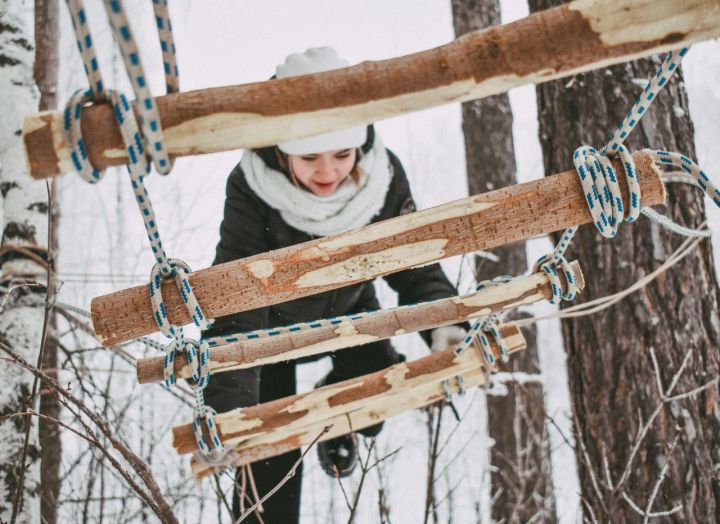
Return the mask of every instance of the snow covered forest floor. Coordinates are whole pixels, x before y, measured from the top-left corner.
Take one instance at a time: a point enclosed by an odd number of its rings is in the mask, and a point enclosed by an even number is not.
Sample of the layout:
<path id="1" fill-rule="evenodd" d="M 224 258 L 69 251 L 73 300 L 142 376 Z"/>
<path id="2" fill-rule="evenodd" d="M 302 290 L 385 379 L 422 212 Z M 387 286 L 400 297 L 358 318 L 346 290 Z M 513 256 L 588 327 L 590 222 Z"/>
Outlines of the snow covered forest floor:
<path id="1" fill-rule="evenodd" d="M 330 44 L 352 64 L 408 54 L 446 43 L 454 38 L 449 1 L 415 0 L 355 0 L 339 3 L 328 0 L 217 2 L 172 1 L 170 6 L 176 38 L 182 90 L 266 80 L 289 52 Z M 137 386 L 133 367 L 120 356 L 98 346 L 92 337 L 64 324 L 60 377 L 100 413 L 117 422 L 120 433 L 148 463 L 182 522 L 228 522 L 227 510 L 217 501 L 216 486 L 210 479 L 198 484 L 192 479 L 186 457 L 178 458 L 170 442 L 170 427 L 191 420 L 191 403 L 184 403 L 160 385 Z M 60 180 L 59 302 L 88 309 L 91 297 L 147 281 L 153 261 L 124 169 L 111 169 L 102 183 L 91 187 L 72 174 Z M 208 266 L 213 259 L 224 200 L 225 179 L 242 154 L 235 152 L 179 159 L 169 177 L 151 176 L 148 186 L 169 255 L 185 260 L 194 270 Z M 376 123 L 377 130 L 406 166 L 417 205 L 422 209 L 466 196 L 465 157 L 459 105 L 450 105 Z M 373 448 L 374 459 L 391 455 L 368 473 L 357 509 L 356 522 L 378 522 L 383 511 L 393 523 L 414 523 L 423 521 L 429 443 L 432 430 L 425 410 L 406 413 L 389 421 Z M 463 421 L 459 423 L 445 411 L 440 439 L 442 449 L 436 468 L 437 514 L 440 522 L 489 522 L 490 489 L 487 459 L 490 442 L 486 435 L 485 395 L 503 391 L 500 386 L 489 391 L 475 390 L 455 400 Z M 60 522 L 152 522 L 155 518 L 133 497 L 111 469 L 72 434 L 64 434 Z M 557 321 L 539 324 L 539 345 L 550 425 L 553 477 L 558 514 L 562 523 L 579 522 L 578 484 L 572 448 L 564 357 Z M 683 62 L 700 165 L 717 181 L 720 176 L 720 158 L 715 154 L 720 138 L 720 41 L 695 45 Z M 304 524 L 346 522 L 350 511 L 339 483 L 323 474 L 312 451 L 305 461 L 302 518 Z M 534 88 L 530 86 L 511 91 L 518 175 L 521 181 L 542 177 L 542 159 L 538 143 Z M 150 2 L 126 1 L 155 94 L 164 90 Z M 129 93 L 121 60 L 116 55 L 99 0 L 91 0 L 86 3 L 106 80 Z M 64 4 L 61 8 L 60 101 L 86 83 Z M 473 285 L 469 263 L 458 258 L 442 262 L 447 273 L 465 292 Z M 395 346 L 412 360 L 429 352 L 417 335 L 396 338 Z M 301 366 L 300 388 L 307 391 L 326 370 L 329 362 Z M 504 1 L 504 22 L 527 15 L 518 1 Z M 547 238 L 528 243 L 530 261 L 551 249 Z M 137 342 L 123 349 L 137 358 L 155 352 Z M 342 482 L 351 502 L 362 472 Z M 395 298 L 384 282 L 378 282 L 384 306 L 393 306 Z M 720 228 L 720 214 L 709 208 L 713 228 Z M 221 478 L 220 488 L 229 494 L 230 477 Z M 534 310 L 542 313 L 550 307 L 542 304 Z M 646 79 L 638 79 L 638 94 Z M 714 238 L 716 259 L 720 246 Z"/>

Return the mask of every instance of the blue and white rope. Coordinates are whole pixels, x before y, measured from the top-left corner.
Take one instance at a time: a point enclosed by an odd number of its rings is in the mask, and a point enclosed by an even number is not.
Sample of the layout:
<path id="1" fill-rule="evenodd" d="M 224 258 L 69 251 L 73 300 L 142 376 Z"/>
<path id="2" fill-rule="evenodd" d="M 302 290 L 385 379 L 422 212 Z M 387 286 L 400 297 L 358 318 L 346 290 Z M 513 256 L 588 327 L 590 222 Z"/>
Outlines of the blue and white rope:
<path id="1" fill-rule="evenodd" d="M 220 439 L 217 427 L 214 418 L 217 414 L 215 410 L 203 403 L 201 408 L 196 407 L 194 413 L 194 419 L 192 425 L 193 430 L 200 453 L 201 454 L 195 457 L 202 461 L 205 461 L 205 457 L 209 457 L 211 465 L 225 457 L 226 451 Z M 210 434 L 210 438 L 212 443 L 212 448 L 208 445 L 202 430 L 202 421 L 204 420 Z M 195 399 L 204 399 L 202 394 Z"/>
<path id="2" fill-rule="evenodd" d="M 152 204 L 143 181 L 150 172 L 150 161 L 157 171 L 166 174 L 173 168 L 163 142 L 163 135 L 158 112 L 148 86 L 138 50 L 120 0 L 104 0 L 112 29 L 122 53 L 136 98 L 141 123 L 139 127 L 130 103 L 123 94 L 104 89 L 85 11 L 81 0 L 67 0 L 76 33 L 78 45 L 91 88 L 71 96 L 65 111 L 65 129 L 72 149 L 71 156 L 77 170 L 86 181 L 95 183 L 101 179 L 102 173 L 94 169 L 89 161 L 81 131 L 80 122 L 83 106 L 89 102 L 110 99 L 125 145 L 129 160 L 128 169 L 134 194 L 143 219 L 147 234 L 156 262 L 151 272 L 149 292 L 158 328 L 172 340 L 165 348 L 164 371 L 165 385 L 175 384 L 174 365 L 176 351 L 186 351 L 189 364 L 193 370 L 191 383 L 196 395 L 195 422 L 200 429 L 195 431 L 198 447 L 205 453 L 224 453 L 214 422 L 215 411 L 204 404 L 203 391 L 210 378 L 208 344 L 204 341 L 196 342 L 185 338 L 182 326 L 175 326 L 170 323 L 161 290 L 163 279 L 172 276 L 194 323 L 202 330 L 209 328 L 213 321 L 205 316 L 194 294 L 188 278 L 191 269 L 182 261 L 168 257 L 162 245 Z M 168 90 L 177 90 L 179 84 L 175 59 L 175 48 L 172 38 L 166 2 L 162 0 L 155 5 L 155 14 L 161 40 Z M 205 442 L 201 427 L 202 418 L 206 421 L 213 443 L 212 450 Z"/>
<path id="3" fill-rule="evenodd" d="M 89 82 L 90 90 L 92 99 L 97 102 L 104 100 L 104 85 L 101 76 L 98 61 L 94 50 L 93 41 L 91 34 L 86 12 L 81 0 L 66 0 L 76 37 L 76 42 L 83 61 L 85 72 Z"/>
<path id="4" fill-rule="evenodd" d="M 172 168 L 172 164 L 164 144 L 164 137 L 156 103 L 151 94 L 138 49 L 121 0 L 104 0 L 110 24 L 124 60 L 129 79 L 135 95 L 143 136 L 147 144 L 146 150 L 151 159 L 156 171 L 162 174 L 168 174 Z"/>
<path id="5" fill-rule="evenodd" d="M 373 315 L 382 310 L 373 310 L 352 314 L 298 323 L 286 326 L 281 326 L 231 334 L 220 335 L 208 338 L 207 341 L 210 347 L 216 347 L 242 341 L 261 339 L 282 335 L 326 327 L 331 326 L 335 326 L 344 322 L 353 322 Z M 400 310 L 417 307 L 419 304 L 416 304 L 392 308 L 389 310 Z M 423 304 L 430 303 L 425 301 Z"/>
<path id="6" fill-rule="evenodd" d="M 64 128 L 66 140 L 70 147 L 70 154 L 72 162 L 79 176 L 88 183 L 96 183 L 100 181 L 105 173 L 95 169 L 91 164 L 88 157 L 87 148 L 82 133 L 80 123 L 82 110 L 87 102 L 97 99 L 96 93 L 91 89 L 80 89 L 70 96 L 64 110 Z"/>
<path id="7" fill-rule="evenodd" d="M 600 152 L 589 146 L 582 146 L 575 151 L 573 159 L 595 226 L 604 237 L 609 238 L 616 236 L 618 227 L 622 221 L 633 222 L 642 213 L 675 232 L 690 236 L 708 236 L 709 231 L 698 231 L 678 225 L 651 209 L 641 207 L 641 192 L 636 168 L 632 156 L 622 143 L 638 123 L 658 94 L 678 68 L 688 49 L 684 48 L 669 53 L 656 73 L 637 99 L 631 109 L 616 129 L 608 144 Z M 566 230 L 551 255 L 545 255 L 534 264 L 550 276 L 553 292 L 550 302 L 555 304 L 563 300 L 572 300 L 577 294 L 576 278 L 564 254 L 578 226 L 572 226 Z M 695 184 L 704 189 L 716 204 L 720 205 L 720 194 L 696 164 L 683 155 L 656 150 L 653 157 L 657 164 L 678 167 L 693 177 Z M 619 157 L 628 185 L 630 209 L 625 210 L 615 169 L 609 159 L 610 155 Z M 568 291 L 563 295 L 558 275 L 558 267 L 563 272 L 568 283 Z M 677 177 L 663 177 L 666 182 L 678 181 Z"/>
<path id="8" fill-rule="evenodd" d="M 650 153 L 658 166 L 679 168 L 684 173 L 663 173 L 662 178 L 665 183 L 681 183 L 693 185 L 703 190 L 716 206 L 720 207 L 720 190 L 711 182 L 709 178 L 696 163 L 686 156 L 679 153 L 660 150 L 655 150 Z M 642 213 L 675 233 L 690 237 L 710 237 L 712 233 L 709 229 L 700 230 L 686 227 L 674 222 L 669 218 L 657 212 L 651 208 L 643 208 Z"/>
<path id="9" fill-rule="evenodd" d="M 123 58 L 129 79 L 134 92 L 144 138 L 148 146 L 146 150 L 157 172 L 164 175 L 168 174 L 172 168 L 169 156 L 165 147 L 160 117 L 148 83 L 137 46 L 121 0 L 104 0 L 105 6 L 113 33 Z"/>
<path id="10" fill-rule="evenodd" d="M 160 44 L 166 81 L 166 89 L 168 94 L 180 91 L 179 80 L 179 75 L 176 58 L 176 50 L 173 35 L 171 22 L 167 0 L 153 0 L 153 7 L 156 24 L 158 31 Z"/>
<path id="11" fill-rule="evenodd" d="M 502 362 L 507 362 L 509 358 L 509 353 L 507 346 L 498 326 L 501 320 L 499 313 L 494 313 L 481 320 L 475 320 L 471 323 L 471 327 L 463 340 L 455 349 L 455 354 L 461 354 L 472 344 L 475 339 L 479 342 L 480 347 L 482 351 L 482 355 L 489 370 L 493 371 L 497 371 L 497 363 L 491 346 L 489 337 L 492 337 L 497 343 L 500 353 Z M 488 287 L 510 282 L 513 278 L 507 275 L 501 275 L 491 280 L 478 283 L 475 291 L 479 291 Z"/>
<path id="12" fill-rule="evenodd" d="M 607 154 L 608 149 L 612 155 L 619 150 L 624 141 L 640 120 L 659 93 L 679 67 L 683 57 L 687 54 L 689 48 L 683 48 L 678 50 L 670 51 L 652 79 L 645 87 L 623 120 L 618 126 L 614 132 L 609 142 L 602 151 L 603 154 Z"/>

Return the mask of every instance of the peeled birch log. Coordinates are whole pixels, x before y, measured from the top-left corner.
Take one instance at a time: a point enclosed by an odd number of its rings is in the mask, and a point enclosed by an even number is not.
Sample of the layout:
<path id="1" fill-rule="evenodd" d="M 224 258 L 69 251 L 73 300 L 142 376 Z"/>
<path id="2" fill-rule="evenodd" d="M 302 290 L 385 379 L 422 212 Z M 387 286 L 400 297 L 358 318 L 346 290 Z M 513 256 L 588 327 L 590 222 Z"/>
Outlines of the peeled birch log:
<path id="1" fill-rule="evenodd" d="M 368 280 L 456 255 L 486 249 L 592 221 L 577 174 L 572 170 L 561 174 L 489 192 L 366 226 L 362 228 L 230 262 L 194 272 L 188 277 L 206 316 L 213 318 L 283 302 Z M 112 345 L 157 331 L 147 286 L 143 285 L 93 299 L 91 306 L 93 324 L 97 338 L 106 345 Z M 665 190 L 658 171 L 648 153 L 636 152 L 633 156 L 637 165 L 643 206 L 664 203 Z M 178 325 L 190 323 L 190 317 L 173 282 L 167 282 L 161 287 L 170 321 Z M 628 206 L 625 178 L 619 176 L 624 200 Z M 623 172 L 619 163 L 614 163 L 618 172 Z"/>
<path id="2" fill-rule="evenodd" d="M 356 346 L 406 333 L 421 331 L 441 326 L 453 324 L 550 298 L 552 293 L 547 275 L 541 272 L 515 279 L 509 282 L 461 296 L 416 305 L 383 310 L 357 320 L 345 317 L 341 323 L 297 332 L 287 331 L 277 335 L 232 343 L 210 349 L 209 363 L 212 374 L 290 360 Z M 137 375 L 139 384 L 163 381 L 163 356 L 137 360 Z M 183 354 L 175 357 L 175 376 L 186 379 L 192 377 L 192 369 L 187 363 L 187 357 Z M 585 286 L 578 262 L 572 262 L 580 290 Z"/>
<path id="3" fill-rule="evenodd" d="M 305 427 L 320 424 L 327 419 L 359 409 L 375 407 L 379 417 L 387 405 L 394 403 L 395 395 L 413 395 L 414 389 L 427 385 L 438 384 L 457 375 L 482 367 L 484 363 L 480 349 L 472 346 L 458 356 L 451 347 L 414 361 L 396 364 L 380 371 L 300 394 L 253 406 L 233 410 L 216 416 L 215 421 L 221 442 L 225 445 L 232 445 L 250 438 L 256 438 L 271 432 L 284 432 L 288 434 Z M 179 454 L 191 453 L 198 450 L 191 423 L 173 427 L 173 445 Z M 517 326 L 509 324 L 500 328 L 510 353 L 525 348 L 524 337 Z M 492 342 L 494 354 L 499 355 L 496 345 Z M 355 429 L 370 426 L 373 422 Z"/>
<path id="4" fill-rule="evenodd" d="M 294 138 L 367 123 L 434 106 L 490 96 L 524 84 L 539 83 L 622 62 L 720 36 L 720 0 L 578 0 L 570 4 L 543 11 L 518 21 L 467 34 L 444 46 L 411 55 L 313 75 L 172 94 L 156 98 L 167 149 L 173 156 L 192 155 L 274 144 Z M 24 126 L 24 140 L 31 176 L 44 178 L 74 171 L 63 130 L 63 112 L 49 112 L 27 116 Z M 83 111 L 81 124 L 90 159 L 97 170 L 127 162 L 125 149 L 110 104 L 98 104 Z"/>
<path id="5" fill-rule="evenodd" d="M 442 383 L 432 383 L 402 394 L 392 395 L 380 408 L 376 406 L 362 407 L 348 413 L 344 413 L 291 433 L 278 431 L 240 442 L 235 448 L 236 455 L 233 462 L 237 467 L 279 455 L 309 444 L 321 433 L 326 426 L 331 426 L 329 431 L 320 438 L 318 442 L 331 439 L 378 423 L 409 410 L 420 408 L 443 400 L 445 393 Z M 467 390 L 485 384 L 485 371 L 479 367 L 463 374 L 463 388 Z M 214 468 L 192 457 L 191 462 L 191 469 L 195 478 L 200 479 L 214 472 Z M 458 393 L 460 388 L 457 379 L 449 379 L 449 388 L 452 393 Z"/>

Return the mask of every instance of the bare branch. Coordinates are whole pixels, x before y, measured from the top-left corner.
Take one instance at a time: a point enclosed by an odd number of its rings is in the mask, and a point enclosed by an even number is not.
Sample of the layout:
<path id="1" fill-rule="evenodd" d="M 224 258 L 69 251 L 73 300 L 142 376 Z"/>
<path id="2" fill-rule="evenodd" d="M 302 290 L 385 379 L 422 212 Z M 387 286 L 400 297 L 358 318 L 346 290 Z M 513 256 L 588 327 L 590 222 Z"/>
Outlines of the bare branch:
<path id="1" fill-rule="evenodd" d="M 320 438 L 330 430 L 331 426 L 326 426 L 309 445 L 285 476 L 278 484 L 259 500 L 244 512 L 235 522 L 235 524 L 239 524 L 240 523 L 251 514 L 252 514 L 254 510 L 260 506 L 274 494 L 296 474 L 297 469 L 302 462 L 309 451 Z"/>

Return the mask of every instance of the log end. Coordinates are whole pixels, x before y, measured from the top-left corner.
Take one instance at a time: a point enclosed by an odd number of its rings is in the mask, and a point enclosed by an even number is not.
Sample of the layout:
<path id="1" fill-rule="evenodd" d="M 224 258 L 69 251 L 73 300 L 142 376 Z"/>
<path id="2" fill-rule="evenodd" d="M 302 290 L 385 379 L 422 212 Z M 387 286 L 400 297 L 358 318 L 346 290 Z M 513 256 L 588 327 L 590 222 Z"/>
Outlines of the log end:
<path id="1" fill-rule="evenodd" d="M 91 318 L 94 335 L 98 342 L 104 346 L 112 345 L 118 343 L 108 334 L 103 332 L 102 327 L 103 325 L 102 320 L 102 316 L 99 312 L 98 302 L 104 297 L 96 297 L 92 299 L 90 308 Z"/>
<path id="2" fill-rule="evenodd" d="M 26 115 L 23 121 L 22 135 L 24 155 L 28 172 L 33 179 L 42 180 L 61 174 L 64 168 L 69 172 L 61 159 L 61 155 L 57 153 L 57 148 L 64 146 L 65 142 L 62 130 L 55 129 L 53 112 L 48 111 L 42 113 Z"/>
<path id="3" fill-rule="evenodd" d="M 642 190 L 642 198 L 641 205 L 644 207 L 664 204 L 667 198 L 667 190 L 662 180 L 662 172 L 653 159 L 650 149 L 643 149 L 632 154 L 633 158 Z M 623 190 L 623 200 L 627 193 L 625 181 L 625 177 L 619 177 Z M 622 171 L 617 172 L 622 174 Z"/>
<path id="4" fill-rule="evenodd" d="M 138 359 L 136 365 L 136 375 L 139 384 L 144 384 L 157 382 L 163 380 L 164 376 L 163 374 L 158 373 L 158 370 L 162 370 L 164 365 L 164 357 L 152 357 L 148 358 Z"/>
<path id="5" fill-rule="evenodd" d="M 650 149 L 644 149 L 634 153 L 633 156 L 642 187 L 642 204 L 644 207 L 652 205 L 660 205 L 665 203 L 667 198 L 667 190 L 662 180 L 662 172 L 653 159 Z"/>
<path id="6" fill-rule="evenodd" d="M 584 275 L 582 269 L 577 261 L 572 261 L 570 264 L 574 272 L 576 279 L 576 285 L 581 292 L 585 286 L 585 282 Z M 562 275 L 561 280 L 564 285 L 568 285 L 564 279 L 564 275 Z"/>

